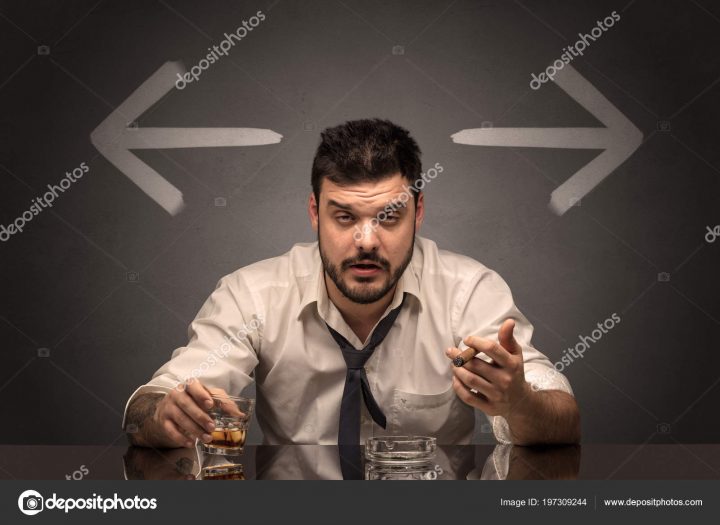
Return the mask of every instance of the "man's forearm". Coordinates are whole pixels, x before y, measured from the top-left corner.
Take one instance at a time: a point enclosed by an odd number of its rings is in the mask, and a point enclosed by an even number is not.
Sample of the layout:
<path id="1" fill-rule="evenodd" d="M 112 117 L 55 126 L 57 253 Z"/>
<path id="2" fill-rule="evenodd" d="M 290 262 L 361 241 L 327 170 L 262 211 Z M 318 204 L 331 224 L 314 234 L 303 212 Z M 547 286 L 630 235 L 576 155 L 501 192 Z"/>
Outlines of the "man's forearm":
<path id="1" fill-rule="evenodd" d="M 127 410 L 125 431 L 126 430 L 130 444 L 137 446 L 152 447 L 165 447 L 170 446 L 165 437 L 154 425 L 153 418 L 157 405 L 163 398 L 165 394 L 157 393 L 140 394 L 130 405 Z"/>
<path id="2" fill-rule="evenodd" d="M 528 391 L 526 396 L 513 406 L 506 418 L 514 444 L 521 445 L 546 444 L 571 444 L 580 442 L 580 415 L 576 400 L 572 395 L 560 390 L 546 390 L 534 391 L 528 385 Z"/>

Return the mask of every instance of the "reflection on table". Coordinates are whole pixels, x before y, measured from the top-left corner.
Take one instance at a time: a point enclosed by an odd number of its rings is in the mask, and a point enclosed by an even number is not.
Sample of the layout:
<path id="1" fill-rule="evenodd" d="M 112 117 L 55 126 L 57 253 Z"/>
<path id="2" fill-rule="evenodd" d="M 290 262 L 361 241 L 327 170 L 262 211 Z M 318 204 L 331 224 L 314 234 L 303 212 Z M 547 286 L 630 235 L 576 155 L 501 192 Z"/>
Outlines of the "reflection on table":
<path id="1" fill-rule="evenodd" d="M 125 479 L 176 479 L 180 480 L 211 479 L 340 480 L 344 479 L 341 465 L 342 451 L 338 446 L 322 445 L 277 445 L 246 446 L 242 456 L 220 456 L 203 453 L 200 448 L 180 449 L 158 449 L 129 447 L 124 456 Z M 577 479 L 581 456 L 581 446 L 516 447 L 511 445 L 497 445 L 488 453 L 487 446 L 438 446 L 435 455 L 428 461 L 380 463 L 367 460 L 362 454 L 357 479 L 384 480 L 396 479 L 413 480 L 470 480 L 477 479 L 492 480 L 515 479 Z"/>
<path id="2" fill-rule="evenodd" d="M 579 447 L 518 447 L 483 444 L 459 446 L 440 446 L 427 471 L 416 467 L 390 472 L 360 464 L 358 471 L 359 477 L 383 478 L 404 477 L 424 479 L 525 479 L 638 480 L 691 480 L 720 479 L 720 444 L 643 443 L 629 444 L 590 444 L 582 444 L 582 456 Z M 200 479 L 204 457 L 196 449 L 147 449 L 114 444 L 109 445 L 0 445 L 0 479 L 55 480 L 171 479 Z M 331 446 L 302 445 L 292 446 L 261 446 L 247 445 L 243 454 L 233 461 L 243 467 L 241 477 L 238 471 L 224 473 L 249 480 L 260 479 L 342 479 L 338 447 Z"/>

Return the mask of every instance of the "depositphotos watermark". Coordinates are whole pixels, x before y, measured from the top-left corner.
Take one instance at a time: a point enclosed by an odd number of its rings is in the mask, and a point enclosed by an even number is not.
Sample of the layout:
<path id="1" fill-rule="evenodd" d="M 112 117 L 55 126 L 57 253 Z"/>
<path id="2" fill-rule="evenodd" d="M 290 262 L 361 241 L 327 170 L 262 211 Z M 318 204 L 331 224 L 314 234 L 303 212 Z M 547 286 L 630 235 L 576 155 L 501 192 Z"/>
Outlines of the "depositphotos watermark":
<path id="1" fill-rule="evenodd" d="M 89 474 L 89 470 L 83 463 L 80 468 L 72 472 L 72 474 L 66 474 L 65 477 L 66 480 L 75 480 L 77 481 L 82 479 Z"/>
<path id="2" fill-rule="evenodd" d="M 201 74 L 222 57 L 227 56 L 234 45 L 245 37 L 267 17 L 259 10 L 256 14 L 249 18 L 249 20 L 243 20 L 242 24 L 232 33 L 224 33 L 225 38 L 216 45 L 207 48 L 210 52 L 187 72 L 183 75 L 177 73 L 178 79 L 175 83 L 176 88 L 180 90 L 184 89 L 186 85 L 199 80 Z"/>
<path id="3" fill-rule="evenodd" d="M 47 500 L 38 492 L 34 490 L 25 490 L 18 498 L 18 508 L 24 515 L 35 515 L 45 510 L 63 510 L 66 514 L 73 510 L 95 510 L 105 512 L 119 510 L 155 510 L 157 506 L 157 498 L 141 498 L 136 495 L 132 498 L 120 498 L 116 492 L 112 497 L 106 497 L 93 493 L 92 497 L 82 498 L 59 498 L 55 492 Z"/>
<path id="4" fill-rule="evenodd" d="M 579 342 L 572 347 L 565 350 L 560 360 L 553 365 L 560 373 L 568 366 L 573 363 L 575 359 L 580 359 L 593 343 L 597 343 L 600 339 L 617 325 L 621 320 L 617 313 L 613 313 L 610 317 L 606 319 L 601 323 L 597 323 L 597 328 L 592 331 L 590 336 L 579 335 Z"/>
<path id="5" fill-rule="evenodd" d="M 582 56 L 584 52 L 590 45 L 589 41 L 594 42 L 616 23 L 620 20 L 620 16 L 616 11 L 612 11 L 612 13 L 601 21 L 597 21 L 596 26 L 587 34 L 578 33 L 579 38 L 574 44 L 564 48 L 560 58 L 555 60 L 544 72 L 538 75 L 532 74 L 530 84 L 531 89 L 537 90 L 546 82 L 553 79 L 557 73 L 578 56 Z"/>
<path id="6" fill-rule="evenodd" d="M 720 225 L 717 225 L 712 228 L 710 226 L 706 226 L 707 234 L 706 232 L 705 237 L 706 242 L 711 243 L 715 242 L 715 241 L 720 235 Z"/>
<path id="7" fill-rule="evenodd" d="M 55 199 L 59 196 L 58 192 L 62 194 L 90 170 L 85 162 L 82 162 L 79 167 L 75 168 L 72 172 L 66 172 L 65 177 L 61 179 L 57 185 L 47 185 L 49 191 L 45 192 L 41 197 L 36 197 L 29 208 L 8 225 L 0 225 L 0 241 L 5 242 L 9 240 L 11 235 L 22 232 L 26 224 L 42 212 L 45 208 L 52 207 Z"/>
<path id="8" fill-rule="evenodd" d="M 561 359 L 554 363 L 554 368 L 550 369 L 540 378 L 532 383 L 533 390 L 539 390 L 553 387 L 556 374 L 560 373 L 577 359 L 583 358 L 585 353 L 591 346 L 599 341 L 606 334 L 622 321 L 618 313 L 614 313 L 601 323 L 597 323 L 597 328 L 592 330 L 590 336 L 578 335 L 579 342 L 564 351 Z"/>
<path id="9" fill-rule="evenodd" d="M 353 238 L 356 242 L 360 240 L 371 231 L 375 232 L 380 224 L 388 219 L 389 214 L 394 212 L 399 208 L 404 208 L 411 197 L 413 192 L 419 193 L 427 184 L 445 170 L 437 161 L 434 166 L 425 172 L 421 173 L 421 177 L 414 182 L 412 186 L 404 185 L 403 192 L 398 195 L 389 202 L 376 216 L 371 219 L 369 224 L 366 224 L 361 228 L 356 225 L 354 227 Z"/>

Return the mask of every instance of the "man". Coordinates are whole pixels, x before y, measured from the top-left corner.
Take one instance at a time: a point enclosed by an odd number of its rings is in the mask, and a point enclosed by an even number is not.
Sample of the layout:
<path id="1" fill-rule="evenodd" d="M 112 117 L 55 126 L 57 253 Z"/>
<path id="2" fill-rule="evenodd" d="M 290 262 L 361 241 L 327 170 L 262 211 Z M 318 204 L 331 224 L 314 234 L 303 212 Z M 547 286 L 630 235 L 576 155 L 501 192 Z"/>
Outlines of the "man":
<path id="1" fill-rule="evenodd" d="M 308 211 L 318 242 L 297 244 L 284 255 L 254 263 L 222 278 L 189 327 L 189 345 L 177 349 L 147 385 L 140 387 L 129 399 L 123 424 L 135 446 L 189 447 L 195 438 L 208 442 L 214 424 L 205 411 L 212 405 L 208 391 L 236 395 L 255 379 L 257 391 L 257 417 L 268 444 L 304 443 L 357 445 L 372 435 L 435 435 L 440 443 L 469 443 L 473 433 L 475 408 L 489 416 L 496 438 L 505 444 L 574 443 L 580 440 L 580 413 L 567 380 L 530 342 L 533 327 L 515 306 L 509 288 L 499 275 L 471 258 L 438 249 L 434 242 L 416 235 L 424 219 L 424 185 L 439 174 L 421 173 L 420 149 L 406 130 L 386 120 L 354 120 L 324 131 L 313 162 Z M 454 367 L 451 360 L 470 346 L 480 353 L 463 366 Z"/>

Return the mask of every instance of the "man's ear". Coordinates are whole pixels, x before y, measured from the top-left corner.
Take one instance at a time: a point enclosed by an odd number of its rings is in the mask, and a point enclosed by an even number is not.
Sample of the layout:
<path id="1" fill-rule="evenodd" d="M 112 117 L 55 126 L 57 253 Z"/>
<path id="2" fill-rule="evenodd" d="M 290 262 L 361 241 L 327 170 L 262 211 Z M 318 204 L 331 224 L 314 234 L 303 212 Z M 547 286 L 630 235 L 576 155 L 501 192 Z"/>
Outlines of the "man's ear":
<path id="1" fill-rule="evenodd" d="M 316 201 L 314 192 L 311 192 L 309 197 L 308 204 L 308 212 L 313 230 L 317 233 L 318 227 L 318 204 Z"/>
<path id="2" fill-rule="evenodd" d="M 420 192 L 418 198 L 416 205 L 415 216 L 415 230 L 419 231 L 424 219 L 424 192 Z"/>

